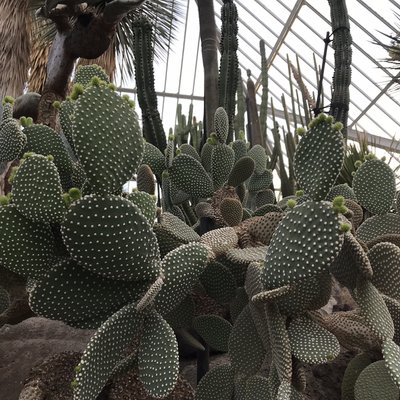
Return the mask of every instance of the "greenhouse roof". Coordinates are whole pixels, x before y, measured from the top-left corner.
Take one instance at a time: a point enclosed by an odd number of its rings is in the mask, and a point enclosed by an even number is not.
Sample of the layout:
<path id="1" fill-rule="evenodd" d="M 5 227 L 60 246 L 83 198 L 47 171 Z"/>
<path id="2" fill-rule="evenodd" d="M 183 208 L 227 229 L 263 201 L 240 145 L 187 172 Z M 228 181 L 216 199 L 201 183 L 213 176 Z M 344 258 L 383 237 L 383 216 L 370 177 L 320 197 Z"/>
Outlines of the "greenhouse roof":
<path id="1" fill-rule="evenodd" d="M 326 34 L 332 31 L 330 23 L 330 9 L 328 1 L 314 0 L 271 0 L 267 2 L 260 0 L 235 0 L 239 16 L 239 48 L 238 55 L 244 83 L 247 79 L 246 70 L 250 70 L 257 89 L 257 102 L 261 101 L 259 40 L 265 40 L 269 78 L 269 95 L 273 101 L 277 117 L 284 117 L 283 101 L 290 113 L 301 105 L 296 96 L 299 87 L 288 67 L 288 60 L 300 71 L 304 82 L 312 96 L 317 97 L 319 76 L 316 72 L 322 65 Z M 390 162 L 397 168 L 400 160 L 400 92 L 394 90 L 399 82 L 400 73 L 385 60 L 388 55 L 385 49 L 375 42 L 390 43 L 390 39 L 383 35 L 396 33 L 396 13 L 400 12 L 400 4 L 394 0 L 353 0 L 347 2 L 353 46 L 352 65 L 352 81 L 350 89 L 349 138 L 356 140 L 361 132 L 366 132 L 370 143 L 374 145 L 380 155 L 384 150 L 390 153 Z M 194 115 L 201 120 L 203 113 L 203 76 L 197 5 L 195 1 L 182 0 L 184 7 L 183 22 L 177 33 L 178 40 L 173 44 L 166 57 L 155 65 L 156 79 L 156 89 L 159 95 L 159 107 L 166 129 L 175 125 L 175 112 L 177 104 L 181 103 L 184 114 L 188 112 L 190 103 L 194 104 Z M 323 83 L 323 104 L 329 105 L 333 72 L 334 52 L 330 43 L 327 54 Z M 221 26 L 220 15 L 222 0 L 215 0 L 216 25 Z M 292 102 L 290 81 L 292 81 L 294 97 Z M 120 90 L 135 92 L 134 88 Z M 273 127 L 271 118 L 268 126 Z M 285 124 L 282 118 L 279 123 Z"/>

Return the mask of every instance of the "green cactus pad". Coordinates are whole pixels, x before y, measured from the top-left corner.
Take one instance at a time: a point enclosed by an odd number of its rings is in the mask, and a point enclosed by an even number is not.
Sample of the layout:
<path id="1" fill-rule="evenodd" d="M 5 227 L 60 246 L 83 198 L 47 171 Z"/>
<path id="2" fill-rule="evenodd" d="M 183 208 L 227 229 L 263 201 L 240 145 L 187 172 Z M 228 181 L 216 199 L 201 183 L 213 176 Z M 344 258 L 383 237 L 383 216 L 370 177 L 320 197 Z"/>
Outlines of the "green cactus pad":
<path id="1" fill-rule="evenodd" d="M 82 189 L 84 185 L 87 178 L 86 179 L 86 174 L 82 166 L 79 162 L 74 162 L 72 168 L 72 186 L 75 187 Z"/>
<path id="2" fill-rule="evenodd" d="M 104 196 L 88 195 L 73 203 L 67 213 L 62 228 L 62 233 L 65 244 L 72 257 L 83 267 L 91 271 L 110 278 L 130 280 L 152 279 L 158 275 L 159 267 L 156 261 L 159 255 L 156 237 L 146 219 L 138 208 L 128 200 L 119 196 L 109 195 Z"/>
<path id="3" fill-rule="evenodd" d="M 170 231 L 160 224 L 156 222 L 153 227 L 153 230 L 156 236 L 160 252 L 161 257 L 164 258 L 166 254 L 183 244 L 183 242 L 175 238 L 170 232 Z"/>
<path id="4" fill-rule="evenodd" d="M 57 134 L 54 130 L 47 126 L 38 124 L 39 125 L 32 125 L 24 128 L 24 133 L 27 138 L 27 142 L 23 152 L 33 152 L 45 156 L 52 155 L 54 159 L 54 163 L 56 166 L 59 173 L 62 186 L 66 190 L 71 187 L 71 183 L 73 170 L 72 162 L 59 134 Z"/>
<path id="5" fill-rule="evenodd" d="M 181 329 L 187 329 L 192 327 L 192 322 L 194 317 L 195 309 L 195 304 L 193 299 L 191 295 L 189 294 L 180 302 L 178 306 L 173 309 L 172 311 L 165 315 L 166 322 L 171 325 L 174 330 Z"/>
<path id="6" fill-rule="evenodd" d="M 228 137 L 229 129 L 229 121 L 228 116 L 224 108 L 220 107 L 216 109 L 214 116 L 214 121 L 215 131 L 217 138 L 220 143 L 226 143 Z"/>
<path id="7" fill-rule="evenodd" d="M 94 77 L 97 77 L 104 82 L 109 83 L 109 78 L 107 74 L 103 68 L 95 64 L 89 65 L 82 65 L 77 68 L 73 81 L 75 85 L 77 83 L 87 87 L 91 82 Z"/>
<path id="8" fill-rule="evenodd" d="M 161 151 L 157 147 L 150 143 L 146 141 L 144 148 L 142 163 L 148 165 L 156 176 L 160 179 L 162 174 L 165 169 L 165 157 Z"/>
<path id="9" fill-rule="evenodd" d="M 129 194 L 126 198 L 138 207 L 147 220 L 151 226 L 153 225 L 156 217 L 157 206 L 156 203 L 156 199 L 154 196 L 142 191 L 136 190 Z"/>
<path id="10" fill-rule="evenodd" d="M 297 183 L 305 192 L 309 196 L 316 201 L 323 200 L 327 195 L 331 188 L 334 184 L 342 166 L 344 155 L 344 142 L 342 133 L 336 129 L 334 125 L 322 114 L 312 122 L 312 126 L 305 134 L 300 141 L 297 147 L 294 158 L 294 170 Z"/>
<path id="11" fill-rule="evenodd" d="M 53 236 L 50 225 L 41 223 L 35 223 L 25 217 L 18 211 L 14 205 L 9 205 L 0 207 L 0 244 L 0 261 L 2 265 L 14 272 L 25 277 L 36 279 L 41 279 L 46 271 L 52 264 L 55 252 L 55 245 Z"/>
<path id="12" fill-rule="evenodd" d="M 13 180 L 12 195 L 13 204 L 21 214 L 35 222 L 52 223 L 62 222 L 66 211 L 65 203 L 62 197 L 62 191 L 60 179 L 56 166 L 48 158 L 41 155 L 33 155 L 24 160 Z"/>
<path id="13" fill-rule="evenodd" d="M 232 249 L 227 252 L 226 256 L 231 262 L 238 263 L 243 265 L 247 265 L 251 262 L 263 261 L 267 250 L 267 246 L 261 246 L 257 247 L 252 247 L 241 249 Z"/>
<path id="14" fill-rule="evenodd" d="M 248 183 L 248 188 L 249 192 L 257 193 L 257 192 L 268 189 L 271 186 L 273 178 L 272 171 L 270 170 L 266 170 L 259 174 L 253 173 Z"/>
<path id="15" fill-rule="evenodd" d="M 243 213 L 243 208 L 241 203 L 239 200 L 232 198 L 224 198 L 220 205 L 220 210 L 222 217 L 228 226 L 232 227 L 238 225 L 242 221 Z"/>
<path id="16" fill-rule="evenodd" d="M 228 179 L 235 162 L 234 152 L 231 147 L 223 143 L 215 145 L 212 151 L 211 164 L 211 175 L 214 187 L 214 191 L 222 187 Z"/>
<path id="17" fill-rule="evenodd" d="M 211 170 L 211 163 L 212 151 L 214 147 L 215 146 L 207 142 L 203 145 L 201 152 L 201 163 L 205 170 L 205 171 L 210 172 Z"/>
<path id="18" fill-rule="evenodd" d="M 218 255 L 223 254 L 237 246 L 238 241 L 238 237 L 233 227 L 227 227 L 223 228 L 215 229 L 204 234 L 200 237 L 200 242 L 210 247 L 215 254 Z"/>
<path id="19" fill-rule="evenodd" d="M 13 118 L 13 110 L 15 99 L 11 96 L 7 96 L 2 99 L 2 113 L 0 122 L 4 122 L 5 120 Z"/>
<path id="20" fill-rule="evenodd" d="M 362 353 L 355 356 L 349 363 L 345 371 L 342 383 L 341 390 L 341 400 L 354 400 L 354 394 L 355 384 L 358 378 L 361 373 L 366 367 L 372 363 L 372 359 L 370 354 L 366 353 Z"/>
<path id="21" fill-rule="evenodd" d="M 236 291 L 236 295 L 235 298 L 231 301 L 230 308 L 229 306 L 231 319 L 234 323 L 238 317 L 244 308 L 245 308 L 249 301 L 246 291 L 244 287 L 238 287 Z"/>
<path id="22" fill-rule="evenodd" d="M 144 140 L 135 114 L 124 100 L 108 87 L 92 86 L 87 89 L 79 97 L 75 105 L 73 132 L 73 138 L 76 152 L 83 166 L 90 184 L 94 192 L 100 194 L 112 193 L 121 189 L 123 184 L 129 180 L 141 162 L 144 150 Z M 89 119 L 91 115 L 95 116 Z"/>
<path id="23" fill-rule="evenodd" d="M 204 168 L 196 159 L 186 154 L 180 154 L 173 159 L 172 165 L 169 169 L 169 172 L 171 180 L 176 187 L 196 198 L 206 198 L 212 195 L 213 191 L 213 185 L 211 180 Z"/>
<path id="24" fill-rule="evenodd" d="M 260 369 L 263 363 L 265 356 L 265 352 L 261 338 L 259 336 L 250 311 L 250 305 L 247 305 L 242 311 L 235 321 L 229 340 L 229 356 L 233 367 L 236 373 L 242 374 L 248 376 L 256 374 Z"/>
<path id="25" fill-rule="evenodd" d="M 161 216 L 161 225 L 169 232 L 172 237 L 181 242 L 184 243 L 199 241 L 200 237 L 195 231 L 176 216 L 168 212 L 164 212 Z"/>
<path id="26" fill-rule="evenodd" d="M 264 268 L 263 263 L 259 262 L 251 262 L 247 268 L 244 287 L 246 292 L 250 300 L 254 302 L 254 296 L 258 295 L 259 293 L 263 291 L 263 288 L 261 280 L 262 269 Z"/>
<path id="27" fill-rule="evenodd" d="M 12 119 L 8 119 L 0 124 L 0 162 L 8 162 L 18 158 L 20 154 L 25 146 L 27 141 L 26 135 L 22 131 L 20 125 L 16 120 Z"/>
<path id="28" fill-rule="evenodd" d="M 386 368 L 384 360 L 380 360 L 371 364 L 362 370 L 356 382 L 354 390 L 355 400 L 375 400 L 379 399 L 386 400 L 399 400 L 399 390 L 391 378 Z"/>
<path id="29" fill-rule="evenodd" d="M 205 289 L 208 295 L 217 301 L 218 303 L 223 304 L 229 303 L 235 296 L 236 290 L 236 284 L 234 276 L 230 270 L 222 264 L 216 261 L 213 261 L 208 264 L 205 269 L 200 276 L 200 281 Z"/>
<path id="30" fill-rule="evenodd" d="M 74 391 L 74 398 L 82 400 L 88 400 L 95 399 L 106 384 L 112 374 L 113 370 L 121 360 L 122 353 L 125 349 L 140 332 L 143 317 L 136 310 L 134 304 L 128 304 L 114 314 L 103 324 L 91 339 L 77 367 L 76 379 L 77 385 Z"/>
<path id="31" fill-rule="evenodd" d="M 189 243 L 179 247 L 167 254 L 162 261 L 162 269 L 165 277 L 163 286 L 155 301 L 155 307 L 162 315 L 166 315 L 176 307 L 189 293 L 198 280 L 199 276 L 203 271 L 208 261 L 209 254 L 207 248 L 199 243 Z"/>
<path id="32" fill-rule="evenodd" d="M 359 226 L 362 222 L 364 217 L 364 212 L 361 206 L 356 202 L 350 199 L 345 199 L 344 206 L 354 213 L 351 219 L 351 222 L 355 230 L 357 230 Z"/>
<path id="33" fill-rule="evenodd" d="M 155 194 L 155 180 L 153 174 L 153 172 L 150 166 L 146 164 L 143 164 L 139 166 L 137 173 L 137 187 L 139 191 L 142 191 L 150 194 L 153 195 Z"/>
<path id="34" fill-rule="evenodd" d="M 396 300 L 385 295 L 382 295 L 383 298 L 388 309 L 394 324 L 395 332 L 393 339 L 393 340 L 396 344 L 400 345 L 400 302 Z"/>
<path id="35" fill-rule="evenodd" d="M 256 196 L 255 201 L 255 205 L 257 209 L 265 205 L 271 205 L 275 203 L 275 194 L 273 190 L 269 189 L 265 189 L 257 193 Z"/>
<path id="36" fill-rule="evenodd" d="M 271 303 L 266 305 L 265 308 L 267 316 L 272 352 L 272 361 L 276 368 L 280 381 L 285 380 L 291 380 L 292 372 L 292 357 L 289 337 L 286 328 L 286 318 L 282 316 L 275 304 Z"/>
<path id="37" fill-rule="evenodd" d="M 373 160 L 368 160 L 357 170 L 352 182 L 353 189 L 358 201 L 369 211 L 374 214 L 384 214 L 390 211 L 396 194 L 396 187 L 395 176 L 392 170 L 384 161 L 377 159 L 371 159 Z"/>
<path id="38" fill-rule="evenodd" d="M 390 234 L 400 234 L 400 214 L 395 213 L 389 214 L 377 215 L 367 219 L 361 224 L 357 230 L 356 234 L 356 238 L 366 243 L 380 236 Z"/>
<path id="39" fill-rule="evenodd" d="M 339 227 L 338 218 L 334 210 L 324 203 L 310 201 L 294 208 L 280 223 L 273 236 L 266 255 L 265 263 L 266 267 L 263 276 L 263 282 L 267 290 L 318 274 L 328 269 L 330 264 L 337 255 L 340 249 Z"/>
<path id="40" fill-rule="evenodd" d="M 211 218 L 215 218 L 215 212 L 211 204 L 206 202 L 198 202 L 195 208 L 195 212 L 198 218 L 206 217 Z"/>
<path id="41" fill-rule="evenodd" d="M 200 156 L 195 148 L 191 145 L 187 143 L 183 143 L 179 148 L 182 154 L 186 154 L 191 156 L 197 160 L 197 161 L 201 162 L 201 160 Z"/>
<path id="42" fill-rule="evenodd" d="M 343 235 L 344 239 L 342 247 L 338 255 L 332 263 L 329 268 L 330 271 L 338 281 L 341 284 L 350 289 L 355 289 L 358 275 L 361 274 L 367 278 L 371 278 L 373 273 L 369 258 L 360 244 L 351 233 L 346 233 Z"/>
<path id="43" fill-rule="evenodd" d="M 390 297 L 400 301 L 400 248 L 394 244 L 386 242 L 382 242 L 372 247 L 368 253 L 368 257 L 371 263 L 373 274 L 371 281 L 380 292 Z"/>
<path id="44" fill-rule="evenodd" d="M 90 319 L 97 317 L 107 317 L 129 302 L 134 300 L 145 290 L 147 285 L 145 281 L 138 283 L 123 282 L 104 278 L 82 268 L 73 261 L 69 260 L 54 266 L 41 281 L 37 282 L 30 295 L 30 303 L 32 308 L 37 314 L 47 318 L 65 321 L 78 321 Z"/>
<path id="45" fill-rule="evenodd" d="M 234 370 L 231 365 L 227 364 L 215 367 L 208 372 L 201 380 L 198 385 L 195 396 L 195 400 L 231 400 L 235 390 L 234 385 Z"/>
<path id="46" fill-rule="evenodd" d="M 73 122 L 74 104 L 72 100 L 68 99 L 61 103 L 59 111 L 59 118 L 62 131 L 66 138 L 73 151 L 74 151 L 73 134 Z"/>
<path id="47" fill-rule="evenodd" d="M 231 143 L 232 149 L 234 150 L 235 154 L 235 162 L 236 162 L 241 158 L 246 156 L 247 154 L 247 145 L 245 141 L 241 140 L 235 140 L 235 141 Z"/>
<path id="48" fill-rule="evenodd" d="M 293 355 L 301 361 L 311 364 L 316 364 L 325 363 L 334 359 L 340 354 L 340 346 L 338 341 L 334 335 L 310 319 L 304 316 L 301 316 L 294 319 L 290 324 L 288 329 L 288 333 L 291 345 Z"/>
<path id="49" fill-rule="evenodd" d="M 391 378 L 396 385 L 399 390 L 400 388 L 400 348 L 393 340 L 388 340 L 383 343 L 382 352 L 386 367 L 388 371 Z"/>
<path id="50" fill-rule="evenodd" d="M 248 379 L 246 383 L 245 395 L 243 400 L 273 400 L 273 398 L 270 394 L 270 383 L 268 378 L 261 376 L 253 376 Z"/>
<path id="51" fill-rule="evenodd" d="M 236 160 L 234 165 L 228 176 L 227 185 L 230 186 L 237 187 L 243 183 L 249 178 L 250 178 L 254 171 L 255 165 L 254 160 L 248 156 L 244 156 Z"/>
<path id="52" fill-rule="evenodd" d="M 10 304 L 10 298 L 8 293 L 4 288 L 0 287 L 0 314 L 7 310 Z"/>
<path id="53" fill-rule="evenodd" d="M 328 201 L 333 201 L 335 197 L 339 196 L 343 196 L 346 199 L 357 200 L 354 192 L 352 188 L 347 184 L 340 184 L 333 186 L 326 197 L 327 202 Z"/>
<path id="54" fill-rule="evenodd" d="M 139 346 L 138 359 L 139 377 L 143 384 L 148 394 L 157 398 L 161 398 L 167 396 L 174 388 L 178 378 L 179 366 L 178 346 L 175 335 L 172 329 L 164 319 L 157 312 L 153 312 L 145 317 L 143 335 Z"/>
<path id="55" fill-rule="evenodd" d="M 247 155 L 253 159 L 255 164 L 255 167 L 254 172 L 259 175 L 263 173 L 265 171 L 267 163 L 267 156 L 265 150 L 262 146 L 257 144 L 252 147 L 248 150 Z"/>
<path id="56" fill-rule="evenodd" d="M 210 347 L 217 351 L 226 352 L 228 351 L 228 345 L 229 337 L 231 333 L 232 329 L 232 325 L 225 319 L 219 316 L 215 315 L 201 315 L 193 318 L 193 327 L 196 331 Z"/>
<path id="57" fill-rule="evenodd" d="M 359 277 L 357 282 L 356 293 L 356 300 L 360 308 L 360 314 L 364 319 L 366 324 L 372 331 L 376 335 L 382 340 L 393 339 L 394 333 L 394 325 L 387 307 L 381 295 L 371 282 L 362 277 Z"/>

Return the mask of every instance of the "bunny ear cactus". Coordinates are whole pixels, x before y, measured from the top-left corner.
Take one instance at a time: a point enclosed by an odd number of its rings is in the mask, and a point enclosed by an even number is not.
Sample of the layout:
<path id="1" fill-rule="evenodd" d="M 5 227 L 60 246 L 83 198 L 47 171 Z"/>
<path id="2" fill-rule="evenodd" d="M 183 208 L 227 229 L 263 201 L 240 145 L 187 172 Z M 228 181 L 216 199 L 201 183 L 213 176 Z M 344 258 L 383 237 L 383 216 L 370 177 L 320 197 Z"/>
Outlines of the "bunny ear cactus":
<path id="1" fill-rule="evenodd" d="M 126 101 L 119 96 L 109 87 L 97 79 L 93 79 L 91 85 L 80 94 L 75 104 L 73 131 L 73 139 L 76 152 L 86 173 L 87 179 L 94 193 L 101 195 L 121 190 L 124 183 L 130 179 L 142 160 L 144 149 L 144 143 L 135 112 L 131 109 Z"/>
<path id="2" fill-rule="evenodd" d="M 0 123 L 0 162 L 8 162 L 17 159 L 20 154 L 23 150 L 26 144 L 27 139 L 25 133 L 23 133 L 19 122 L 11 118 L 10 118 Z"/>
<path id="3" fill-rule="evenodd" d="M 96 77 L 104 82 L 109 83 L 109 78 L 103 68 L 95 64 L 78 66 L 73 80 L 74 84 L 79 84 L 85 87 L 90 85 L 93 78 Z"/>
<path id="4" fill-rule="evenodd" d="M 308 131 L 299 131 L 303 135 L 296 150 L 294 160 L 294 167 L 297 183 L 304 191 L 309 196 L 316 201 L 323 200 L 334 185 L 337 177 L 340 172 L 344 157 L 344 140 L 341 131 L 343 125 L 339 123 L 333 124 L 333 118 L 324 114 L 320 114 L 316 119 L 312 120 Z"/>

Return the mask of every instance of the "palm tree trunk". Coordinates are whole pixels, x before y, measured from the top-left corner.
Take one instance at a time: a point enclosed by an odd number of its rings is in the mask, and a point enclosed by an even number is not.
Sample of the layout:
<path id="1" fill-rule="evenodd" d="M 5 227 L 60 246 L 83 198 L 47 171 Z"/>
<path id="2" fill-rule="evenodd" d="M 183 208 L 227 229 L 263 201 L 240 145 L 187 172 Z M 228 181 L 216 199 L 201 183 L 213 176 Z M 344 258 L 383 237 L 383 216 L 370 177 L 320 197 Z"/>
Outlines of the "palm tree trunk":
<path id="1" fill-rule="evenodd" d="M 204 72 L 204 125 L 205 133 L 207 136 L 214 131 L 214 114 L 218 106 L 218 47 L 217 30 L 215 21 L 213 0 L 196 0 L 198 6 L 200 29 L 200 34 L 202 46 L 202 52 Z"/>

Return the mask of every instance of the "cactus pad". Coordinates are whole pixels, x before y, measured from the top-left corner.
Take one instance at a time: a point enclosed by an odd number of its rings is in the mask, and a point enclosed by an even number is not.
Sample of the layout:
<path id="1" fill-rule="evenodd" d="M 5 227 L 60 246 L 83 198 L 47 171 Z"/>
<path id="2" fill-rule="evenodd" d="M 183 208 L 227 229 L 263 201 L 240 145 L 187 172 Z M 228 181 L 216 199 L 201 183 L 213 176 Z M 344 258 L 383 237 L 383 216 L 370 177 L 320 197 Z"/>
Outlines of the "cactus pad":
<path id="1" fill-rule="evenodd" d="M 227 225 L 232 227 L 238 225 L 242 221 L 243 213 L 243 209 L 242 205 L 240 201 L 234 198 L 224 198 L 220 205 L 220 209 L 221 215 L 224 220 L 227 224 Z"/>
<path id="2" fill-rule="evenodd" d="M 9 306 L 10 302 L 10 298 L 8 293 L 5 289 L 0 286 L 0 314 L 2 314 Z"/>
<path id="3" fill-rule="evenodd" d="M 13 202 L 20 213 L 35 222 L 52 223 L 62 222 L 66 211 L 66 207 L 62 195 L 62 190 L 59 175 L 56 167 L 52 161 L 41 155 L 32 155 L 24 160 L 13 180 L 12 196 Z"/>
<path id="4" fill-rule="evenodd" d="M 384 214 L 390 211 L 392 205 L 395 197 L 396 191 L 395 175 L 390 167 L 383 160 L 373 159 L 364 162 L 358 170 L 357 170 L 352 183 L 353 189 L 358 201 L 369 211 L 374 214 Z"/>
<path id="5" fill-rule="evenodd" d="M 325 199 L 328 201 L 333 201 L 335 197 L 339 196 L 343 196 L 346 199 L 357 200 L 354 192 L 352 188 L 347 184 L 340 184 L 332 187 L 329 192 Z"/>
<path id="6" fill-rule="evenodd" d="M 220 255 L 237 246 L 238 241 L 238 237 L 233 227 L 223 228 L 215 229 L 204 234 L 200 237 L 200 242 L 210 247 L 216 255 Z"/>
<path id="7" fill-rule="evenodd" d="M 400 388 L 400 348 L 396 343 L 391 340 L 388 340 L 383 343 L 382 352 L 385 363 L 385 365 L 388 370 L 389 374 L 393 381 L 396 385 L 399 390 Z"/>
<path id="8" fill-rule="evenodd" d="M 112 193 L 121 189 L 123 184 L 130 179 L 142 160 L 144 149 L 144 143 L 136 114 L 131 110 L 126 102 L 112 90 L 106 87 L 98 86 L 92 86 L 87 89 L 79 97 L 75 105 L 73 132 L 73 138 L 76 152 L 83 166 L 90 184 L 94 192 L 100 194 Z"/>
<path id="9" fill-rule="evenodd" d="M 211 180 L 204 168 L 196 159 L 186 154 L 180 154 L 173 159 L 172 165 L 169 169 L 170 178 L 176 187 L 196 198 L 206 198 L 212 195 L 213 191 L 213 185 Z"/>
<path id="10" fill-rule="evenodd" d="M 137 190 L 135 190 L 127 196 L 127 199 L 137 206 L 140 210 L 151 226 L 153 225 L 156 217 L 156 211 L 157 209 L 155 196 L 151 195 L 146 192 L 144 192 Z"/>
<path id="11" fill-rule="evenodd" d="M 310 125 L 310 129 L 304 134 L 297 147 L 294 158 L 294 164 L 295 176 L 298 184 L 305 192 L 309 196 L 316 201 L 323 200 L 327 195 L 331 188 L 334 184 L 342 166 L 344 155 L 344 142 L 342 133 L 333 125 L 331 119 L 323 114 L 320 114 L 317 118 L 312 121 Z"/>
<path id="12" fill-rule="evenodd" d="M 230 186 L 237 187 L 248 179 L 253 174 L 255 166 L 254 160 L 248 156 L 243 156 L 236 161 L 228 177 L 227 185 Z"/>
<path id="13" fill-rule="evenodd" d="M 157 147 L 150 143 L 146 142 L 144 148 L 142 163 L 148 165 L 156 176 L 160 179 L 163 172 L 165 168 L 165 157 L 161 151 Z"/>
<path id="14" fill-rule="evenodd" d="M 400 234 L 400 214 L 395 214 L 390 213 L 390 214 L 377 215 L 367 219 L 361 224 L 357 230 L 356 234 L 356 238 L 366 243 L 380 236 L 390 234 Z"/>
<path id="15" fill-rule="evenodd" d="M 34 223 L 17 211 L 16 207 L 12 205 L 0 207 L 0 238 L 0 261 L 2 265 L 14 272 L 25 277 L 29 277 L 35 279 L 40 279 L 52 263 L 55 250 L 54 240 L 50 226 L 48 224 Z"/>
<path id="16" fill-rule="evenodd" d="M 197 281 L 199 276 L 203 271 L 208 261 L 208 249 L 199 243 L 189 243 L 179 247 L 167 254 L 162 261 L 162 269 L 165 277 L 163 286 L 155 301 L 155 307 L 162 315 L 166 315 L 176 307 L 189 293 Z"/>
<path id="17" fill-rule="evenodd" d="M 139 377 L 148 393 L 152 396 L 159 398 L 167 396 L 174 388 L 178 378 L 179 366 L 178 346 L 175 335 L 172 329 L 164 319 L 157 312 L 153 312 L 145 317 L 143 335 L 139 346 L 138 359 Z"/>
<path id="18" fill-rule="evenodd" d="M 82 400 L 90 400 L 96 398 L 103 388 L 112 374 L 113 370 L 121 360 L 122 353 L 125 349 L 140 332 L 143 317 L 136 310 L 134 304 L 128 304 L 111 316 L 99 329 L 91 339 L 77 367 L 77 372 L 76 377 L 77 385 L 74 392 L 74 398 Z"/>
<path id="19" fill-rule="evenodd" d="M 138 169 L 137 174 L 137 187 L 139 191 L 143 191 L 152 195 L 156 194 L 155 193 L 155 181 L 152 170 L 149 165 L 145 164 L 141 164 Z"/>
<path id="20" fill-rule="evenodd" d="M 267 163 L 267 156 L 265 150 L 261 145 L 257 144 L 256 144 L 248 150 L 247 155 L 253 159 L 255 164 L 255 168 L 254 170 L 255 174 L 261 174 L 265 171 Z"/>
<path id="21" fill-rule="evenodd" d="M 399 390 L 391 378 L 388 372 L 384 361 L 380 360 L 371 364 L 363 369 L 356 382 L 354 392 L 355 396 L 355 400 L 374 400 L 378 399 L 393 400 L 398 400 L 399 396 Z"/>
<path id="22" fill-rule="evenodd" d="M 268 189 L 272 183 L 273 178 L 272 171 L 270 170 L 264 170 L 263 172 L 259 174 L 253 173 L 253 174 L 250 178 L 248 185 L 248 190 L 251 192 L 257 192 Z"/>
<path id="23" fill-rule="evenodd" d="M 74 78 L 74 83 L 80 84 L 84 86 L 88 86 L 93 78 L 96 77 L 105 82 L 109 83 L 109 78 L 104 69 L 98 65 L 94 64 L 89 65 L 82 65 L 77 68 Z"/>
<path id="24" fill-rule="evenodd" d="M 327 269 L 338 253 L 340 249 L 339 229 L 338 218 L 333 209 L 323 203 L 309 201 L 294 208 L 281 222 L 272 237 L 270 245 L 267 251 L 265 262 L 266 267 L 263 276 L 263 282 L 266 289 L 275 288 L 305 278 L 318 274 Z"/>
<path id="25" fill-rule="evenodd" d="M 247 376 L 255 374 L 260 370 L 265 356 L 265 351 L 260 337 L 259 336 L 250 311 L 250 305 L 247 305 L 242 311 L 235 322 L 229 339 L 229 354 L 231 361 L 236 373 L 243 374 Z"/>
<path id="26" fill-rule="evenodd" d="M 273 400 L 273 398 L 270 394 L 270 383 L 268 378 L 261 376 L 253 376 L 246 381 L 246 386 L 245 391 L 244 400 Z"/>
<path id="27" fill-rule="evenodd" d="M 231 365 L 227 364 L 218 366 L 212 369 L 202 378 L 197 387 L 195 396 L 195 400 L 231 400 L 234 393 L 234 370 Z"/>
<path id="28" fill-rule="evenodd" d="M 52 319 L 61 320 L 67 322 L 81 321 L 98 317 L 107 317 L 116 311 L 125 304 L 136 299 L 142 291 L 146 289 L 146 282 L 137 283 L 123 282 L 104 278 L 82 268 L 72 260 L 60 263 L 47 272 L 46 276 L 35 285 L 30 295 L 30 303 L 33 310 L 39 315 Z"/>
<path id="29" fill-rule="evenodd" d="M 288 331 L 290 341 L 293 355 L 298 359 L 306 363 L 315 364 L 325 363 L 331 361 L 339 355 L 340 351 L 340 346 L 338 341 L 335 336 L 319 325 L 315 322 L 304 316 L 301 316 L 294 319 L 290 324 Z"/>
<path id="30" fill-rule="evenodd" d="M 162 227 L 166 229 L 170 234 L 174 238 L 182 243 L 186 243 L 198 241 L 200 237 L 194 230 L 173 214 L 167 212 L 163 212 L 161 216 L 161 223 Z"/>
<path id="31" fill-rule="evenodd" d="M 226 352 L 228 351 L 228 343 L 229 339 L 232 329 L 232 325 L 225 319 L 217 315 L 201 315 L 193 318 L 193 327 L 196 331 L 210 347 L 217 351 Z"/>
<path id="32" fill-rule="evenodd" d="M 110 278 L 131 280 L 152 279 L 158 275 L 159 268 L 156 262 L 158 255 L 158 248 L 156 236 L 152 231 L 148 222 L 139 209 L 130 201 L 118 196 L 110 195 L 103 196 L 89 195 L 73 203 L 66 215 L 62 228 L 62 233 L 65 244 L 71 255 L 82 267 L 99 274 Z"/>
<path id="33" fill-rule="evenodd" d="M 26 144 L 27 139 L 25 134 L 22 131 L 20 125 L 16 120 L 12 119 L 8 119 L 0 124 L 0 162 L 8 161 L 8 162 L 18 158 Z"/>
<path id="34" fill-rule="evenodd" d="M 215 110 L 214 120 L 215 132 L 219 142 L 222 143 L 226 143 L 228 137 L 229 129 L 229 121 L 228 116 L 224 108 L 220 107 Z"/>
<path id="35" fill-rule="evenodd" d="M 234 150 L 230 147 L 224 143 L 220 143 L 215 145 L 212 151 L 211 164 L 211 174 L 214 187 L 214 191 L 222 187 L 228 179 L 235 162 Z"/>

